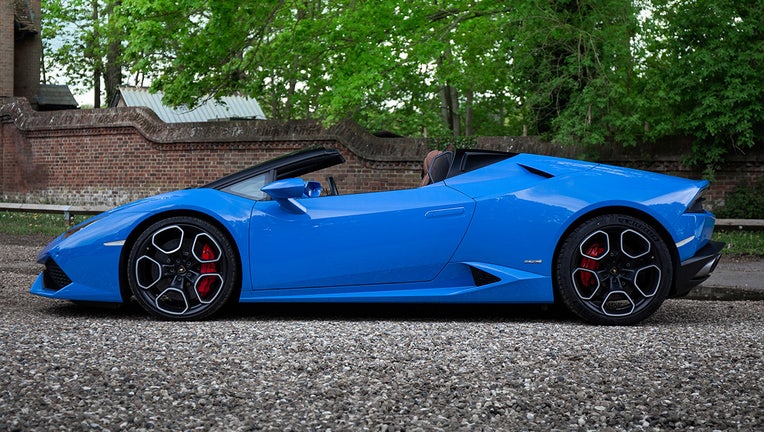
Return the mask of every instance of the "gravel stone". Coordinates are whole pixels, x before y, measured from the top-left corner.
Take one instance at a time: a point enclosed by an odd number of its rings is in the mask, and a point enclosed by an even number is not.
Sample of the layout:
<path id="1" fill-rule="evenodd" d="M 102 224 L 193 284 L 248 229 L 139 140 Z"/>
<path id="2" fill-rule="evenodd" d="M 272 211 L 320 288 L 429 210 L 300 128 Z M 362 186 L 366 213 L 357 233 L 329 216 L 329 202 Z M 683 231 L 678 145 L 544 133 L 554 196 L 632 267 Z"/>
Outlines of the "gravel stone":
<path id="1" fill-rule="evenodd" d="M 587 325 L 543 307 L 515 306 L 471 306 L 245 305 L 234 308 L 216 321 L 177 323 L 154 320 L 133 304 L 117 310 L 102 310 L 31 296 L 27 291 L 40 269 L 33 261 L 41 245 L 0 241 L 0 430 L 94 430 L 98 431 L 209 430 L 337 431 L 342 430 L 400 431 L 504 430 L 601 431 L 642 430 L 763 430 L 764 302 L 669 300 L 644 324 L 632 327 L 599 327 Z"/>

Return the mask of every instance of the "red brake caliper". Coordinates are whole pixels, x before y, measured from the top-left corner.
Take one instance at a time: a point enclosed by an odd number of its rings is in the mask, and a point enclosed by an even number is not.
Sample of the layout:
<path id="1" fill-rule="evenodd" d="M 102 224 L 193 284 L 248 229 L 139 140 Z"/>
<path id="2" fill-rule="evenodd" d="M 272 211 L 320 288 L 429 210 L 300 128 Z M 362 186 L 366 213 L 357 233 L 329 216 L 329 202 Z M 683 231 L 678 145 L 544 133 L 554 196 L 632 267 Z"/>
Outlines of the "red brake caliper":
<path id="1" fill-rule="evenodd" d="M 215 283 L 216 279 L 212 277 L 203 277 L 197 287 L 199 295 L 204 299 L 211 293 L 214 282 Z M 215 255 L 214 251 L 210 245 L 206 244 L 202 248 L 201 259 L 205 261 L 215 260 Z M 216 263 L 202 263 L 201 265 L 200 272 L 202 275 L 212 273 L 216 273 L 217 271 Z"/>
<path id="2" fill-rule="evenodd" d="M 599 262 L 591 258 L 597 258 L 606 250 L 597 243 L 593 243 L 586 251 L 586 256 L 582 258 L 580 267 L 587 270 L 596 271 L 599 267 Z M 590 288 L 594 286 L 596 282 L 595 277 L 592 273 L 578 271 L 579 278 L 584 287 Z"/>

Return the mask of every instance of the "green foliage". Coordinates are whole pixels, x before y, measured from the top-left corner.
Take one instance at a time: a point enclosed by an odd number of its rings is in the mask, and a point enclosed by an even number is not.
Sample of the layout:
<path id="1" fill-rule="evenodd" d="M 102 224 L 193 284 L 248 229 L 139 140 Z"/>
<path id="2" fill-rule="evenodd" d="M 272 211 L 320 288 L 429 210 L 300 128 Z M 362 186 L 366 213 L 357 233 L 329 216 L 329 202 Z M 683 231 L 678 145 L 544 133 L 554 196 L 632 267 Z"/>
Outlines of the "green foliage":
<path id="1" fill-rule="evenodd" d="M 120 84 L 122 65 L 119 58 L 119 51 L 124 35 L 112 11 L 119 0 L 43 0 L 41 4 L 42 10 L 43 67 L 44 74 L 43 79 L 46 83 L 66 83 L 73 87 L 75 92 L 84 93 L 93 88 L 96 93 L 94 103 L 97 107 L 101 105 L 100 98 L 101 79 L 105 80 L 107 88 L 107 98 L 113 96 L 114 89 Z M 113 76 L 112 71 L 118 75 Z"/>
<path id="2" fill-rule="evenodd" d="M 629 115 L 631 95 L 637 91 L 633 86 L 633 55 L 630 43 L 636 31 L 636 9 L 630 0 L 583 0 L 552 2 L 524 2 L 518 11 L 522 19 L 520 27 L 516 30 L 517 43 L 513 46 L 514 76 L 517 91 L 522 95 L 536 133 L 545 134 L 559 142 L 597 145 L 613 138 L 614 134 L 625 126 L 618 127 L 617 122 Z"/>
<path id="3" fill-rule="evenodd" d="M 437 137 L 430 137 L 428 141 L 429 147 L 432 149 L 445 150 L 450 148 L 455 149 L 464 149 L 475 148 L 476 144 L 476 141 L 475 137 L 465 137 L 443 136 Z"/>
<path id="4" fill-rule="evenodd" d="M 233 2 L 226 0 L 76 0 L 46 0 L 54 17 L 77 11 L 82 15 L 90 4 L 117 5 L 108 20 L 109 41 L 124 40 L 122 61 L 136 75 L 150 77 L 153 89 L 164 91 L 167 104 L 193 106 L 205 98 L 239 92 L 257 98 L 269 118 L 282 120 L 316 118 L 330 124 L 350 117 L 372 131 L 385 130 L 412 136 L 463 136 L 540 134 L 559 143 L 584 145 L 591 154 L 602 144 L 616 142 L 628 147 L 673 136 L 687 136 L 695 142 L 687 162 L 706 167 L 709 175 L 732 152 L 745 151 L 759 145 L 764 127 L 764 48 L 760 17 L 764 15 L 764 4 L 759 0 L 578 0 L 505 2 L 465 0 L 358 1 L 354 0 L 266 0 L 255 2 Z M 73 64 L 88 57 L 80 48 L 67 55 Z"/>
<path id="5" fill-rule="evenodd" d="M 764 219 L 764 176 L 762 176 L 756 181 L 739 184 L 734 191 L 725 198 L 725 206 L 715 213 L 718 218 Z"/>
<path id="6" fill-rule="evenodd" d="M 306 1 L 270 1 L 235 4 L 226 1 L 182 2 L 123 0 L 119 11 L 129 35 L 125 55 L 134 70 L 153 78 L 152 88 L 165 92 L 165 102 L 177 105 L 194 105 L 202 98 L 238 91 L 257 98 L 270 118 L 286 120 L 296 118 L 320 118 L 329 123 L 351 117 L 372 130 L 388 130 L 407 135 L 441 135 L 467 129 L 473 134 L 520 132 L 516 112 L 517 100 L 507 83 L 511 68 L 506 43 L 501 31 L 507 7 L 487 2 L 456 1 L 448 5 L 418 1 L 406 3 L 390 0 L 371 2 L 310 0 Z M 453 89 L 458 101 L 454 104 L 457 127 L 442 122 L 440 92 L 444 88 Z"/>
<path id="7" fill-rule="evenodd" d="M 55 81 L 64 78 L 58 75 L 63 72 L 70 84 L 81 89 L 92 88 L 93 71 L 95 67 L 94 50 L 96 28 L 92 21 L 93 9 L 87 2 L 80 0 L 70 2 L 62 0 L 48 0 L 42 2 L 42 32 L 44 55 L 43 69 L 47 75 L 47 81 Z"/>
<path id="8" fill-rule="evenodd" d="M 652 101 L 651 110 L 662 110 L 666 115 L 655 117 L 656 135 L 675 133 L 694 138 L 693 152 L 687 161 L 706 167 L 708 172 L 713 172 L 728 153 L 747 150 L 759 144 L 764 126 L 764 75 L 760 72 L 764 61 L 764 35 L 761 24 L 761 17 L 764 13 L 764 3 L 758 0 L 725 0 L 714 2 L 695 0 L 664 0 L 655 2 L 648 41 L 648 67 L 645 72 L 650 94 L 657 96 Z"/>

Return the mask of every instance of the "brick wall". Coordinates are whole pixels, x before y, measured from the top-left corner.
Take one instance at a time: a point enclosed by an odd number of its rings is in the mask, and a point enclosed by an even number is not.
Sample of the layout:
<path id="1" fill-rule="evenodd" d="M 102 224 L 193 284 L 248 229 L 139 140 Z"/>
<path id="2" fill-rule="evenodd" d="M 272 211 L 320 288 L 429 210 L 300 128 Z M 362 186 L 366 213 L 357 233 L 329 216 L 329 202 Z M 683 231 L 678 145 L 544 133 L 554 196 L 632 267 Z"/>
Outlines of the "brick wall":
<path id="1" fill-rule="evenodd" d="M 347 160 L 346 164 L 317 173 L 314 179 L 324 181 L 329 175 L 334 176 L 343 192 L 350 193 L 414 187 L 420 180 L 421 155 L 425 152 L 424 141 L 419 140 L 376 138 L 351 123 L 344 123 L 327 130 L 314 121 L 298 121 L 286 123 L 267 121 L 242 121 L 193 124 L 164 124 L 151 111 L 144 108 L 118 108 L 45 112 L 33 111 L 25 99 L 6 99 L 0 110 L 0 200 L 11 201 L 115 205 L 160 192 L 201 185 L 223 176 L 285 153 L 316 145 L 337 148 Z M 362 135 L 363 141 L 347 141 Z"/>
<path id="2" fill-rule="evenodd" d="M 428 150 L 425 139 L 375 137 L 354 123 L 344 122 L 327 129 L 312 121 L 278 122 L 272 121 L 244 121 L 185 124 L 165 124 L 146 108 L 118 108 L 48 112 L 35 112 L 24 99 L 0 99 L 0 200 L 73 204 L 115 205 L 164 191 L 201 185 L 225 175 L 288 152 L 315 145 L 337 148 L 348 162 L 316 174 L 312 179 L 324 182 L 331 174 L 337 181 L 342 193 L 352 193 L 416 187 L 420 180 L 421 161 Z M 612 149 L 599 155 L 599 160 L 606 163 L 629 166 L 691 178 L 700 178 L 700 173 L 682 165 L 681 159 L 689 144 L 676 141 L 651 148 L 640 148 L 641 153 Z M 764 174 L 764 154 L 760 152 L 743 156 L 736 156 L 718 172 L 709 197 L 711 205 L 720 204 L 741 179 L 753 179 Z M 481 137 L 476 141 L 479 148 L 574 157 L 583 153 L 574 147 L 561 147 L 542 142 L 533 137 Z"/>

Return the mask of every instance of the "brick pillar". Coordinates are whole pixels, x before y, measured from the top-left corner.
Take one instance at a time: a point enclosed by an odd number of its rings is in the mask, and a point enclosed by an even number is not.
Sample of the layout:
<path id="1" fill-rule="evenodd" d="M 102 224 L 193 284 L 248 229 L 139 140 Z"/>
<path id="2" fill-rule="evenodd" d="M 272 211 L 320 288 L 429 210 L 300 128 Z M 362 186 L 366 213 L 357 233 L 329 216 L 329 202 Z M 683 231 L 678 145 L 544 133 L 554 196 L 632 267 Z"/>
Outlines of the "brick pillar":
<path id="1" fill-rule="evenodd" d="M 11 194 L 16 192 L 20 189 L 18 171 L 17 145 L 16 140 L 20 139 L 18 131 L 13 123 L 4 119 L 0 119 L 0 198 L 10 192 Z"/>
<path id="2" fill-rule="evenodd" d="M 14 0 L 0 0 L 0 97 L 13 97 L 14 81 L 14 23 L 15 5 Z"/>
<path id="3" fill-rule="evenodd" d="M 39 94 L 40 84 L 40 67 L 42 48 L 40 31 L 41 27 L 40 17 L 41 13 L 41 5 L 40 0 L 30 0 L 30 12 L 34 28 L 27 31 L 23 31 L 15 41 L 14 84 L 14 97 L 26 97 L 34 109 L 37 107 L 37 99 Z"/>

